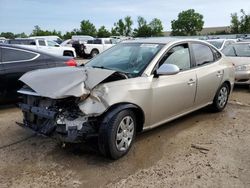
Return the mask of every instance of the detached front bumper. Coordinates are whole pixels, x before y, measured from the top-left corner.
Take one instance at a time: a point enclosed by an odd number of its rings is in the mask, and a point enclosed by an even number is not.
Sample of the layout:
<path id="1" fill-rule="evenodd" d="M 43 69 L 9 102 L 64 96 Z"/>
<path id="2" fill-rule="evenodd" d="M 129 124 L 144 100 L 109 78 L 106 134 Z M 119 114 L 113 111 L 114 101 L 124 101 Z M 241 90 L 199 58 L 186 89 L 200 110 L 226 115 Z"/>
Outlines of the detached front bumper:
<path id="1" fill-rule="evenodd" d="M 246 84 L 250 84 L 250 70 L 246 71 L 236 71 L 235 74 L 235 84 L 241 85 Z"/>
<path id="2" fill-rule="evenodd" d="M 29 104 L 20 103 L 19 106 L 20 107 L 24 114 L 24 118 L 23 123 L 17 123 L 22 127 L 28 128 L 39 134 L 56 138 L 63 142 L 74 143 L 79 143 L 84 141 L 91 137 L 96 136 L 97 136 L 97 132 L 94 126 L 93 126 L 95 122 L 93 120 L 89 121 L 86 121 L 81 123 L 81 127 L 79 129 L 79 125 L 74 125 L 74 121 L 70 121 L 72 122 L 70 125 L 61 123 L 59 124 L 57 123 L 59 114 L 59 112 L 54 111 L 50 109 L 28 105 Z M 32 122 L 28 116 L 32 116 Z"/>

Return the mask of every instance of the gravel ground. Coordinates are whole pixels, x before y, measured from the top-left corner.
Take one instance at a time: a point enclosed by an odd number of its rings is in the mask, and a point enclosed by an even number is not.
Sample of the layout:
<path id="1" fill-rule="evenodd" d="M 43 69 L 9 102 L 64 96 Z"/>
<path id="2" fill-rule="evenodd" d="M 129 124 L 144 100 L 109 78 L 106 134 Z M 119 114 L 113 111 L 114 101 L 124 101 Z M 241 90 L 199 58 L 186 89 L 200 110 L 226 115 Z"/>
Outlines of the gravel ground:
<path id="1" fill-rule="evenodd" d="M 95 148 L 95 143 L 82 145 L 81 147 L 69 146 L 62 148 L 55 140 L 35 135 L 28 130 L 19 127 L 14 123 L 21 120 L 21 113 L 17 108 L 10 106 L 0 107 L 0 187 L 106 187 L 225 187 L 250 187 L 250 149 L 249 145 L 250 141 L 250 93 L 248 89 L 244 88 L 236 88 L 231 97 L 228 105 L 224 111 L 220 113 L 212 113 L 206 108 L 198 111 L 148 132 L 138 135 L 135 143 L 128 155 L 117 161 L 112 161 L 102 158 Z"/>

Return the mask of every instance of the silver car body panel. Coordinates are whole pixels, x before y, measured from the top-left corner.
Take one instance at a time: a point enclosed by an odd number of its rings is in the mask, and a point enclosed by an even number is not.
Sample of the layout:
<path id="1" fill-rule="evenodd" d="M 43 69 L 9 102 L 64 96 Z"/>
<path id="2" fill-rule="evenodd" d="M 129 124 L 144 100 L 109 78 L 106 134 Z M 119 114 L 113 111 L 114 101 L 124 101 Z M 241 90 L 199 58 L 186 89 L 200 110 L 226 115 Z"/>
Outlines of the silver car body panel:
<path id="1" fill-rule="evenodd" d="M 179 40 L 175 41 L 169 40 L 164 44 L 166 44 L 154 58 L 145 70 L 141 77 L 132 78 L 100 84 L 99 83 L 115 72 L 113 71 L 98 69 L 93 69 L 77 68 L 71 69 L 51 70 L 39 72 L 40 71 L 28 73 L 21 78 L 21 80 L 42 96 L 46 96 L 50 98 L 61 98 L 69 96 L 74 96 L 78 97 L 85 94 L 89 94 L 87 98 L 78 104 L 81 111 L 87 116 L 98 116 L 105 112 L 113 105 L 124 103 L 130 103 L 136 105 L 143 111 L 145 119 L 143 130 L 152 128 L 210 104 L 211 104 L 218 89 L 223 82 L 229 82 L 232 90 L 234 82 L 234 69 L 232 64 L 221 54 L 222 58 L 216 62 L 188 70 L 180 72 L 174 75 L 162 75 L 158 77 L 154 77 L 153 72 L 157 63 L 166 52 L 175 45 L 182 43 L 197 42 L 212 46 L 208 43 L 197 40 Z M 142 42 L 156 43 L 159 41 L 151 40 L 142 40 Z M 40 79 L 46 74 L 46 78 Z M 139 41 L 131 41 L 134 42 L 141 42 Z"/>

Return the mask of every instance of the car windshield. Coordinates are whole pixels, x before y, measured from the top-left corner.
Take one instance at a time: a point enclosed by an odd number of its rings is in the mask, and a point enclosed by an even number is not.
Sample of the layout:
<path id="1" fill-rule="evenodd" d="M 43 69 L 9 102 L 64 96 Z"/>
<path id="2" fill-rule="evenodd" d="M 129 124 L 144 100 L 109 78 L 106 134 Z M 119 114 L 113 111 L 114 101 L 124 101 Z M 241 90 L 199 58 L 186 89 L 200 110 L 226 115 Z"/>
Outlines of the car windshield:
<path id="1" fill-rule="evenodd" d="M 223 41 L 219 41 L 213 40 L 214 41 L 210 40 L 212 41 L 206 41 L 208 42 L 214 46 L 218 49 L 220 49 L 222 47 L 223 43 Z"/>
<path id="2" fill-rule="evenodd" d="M 223 50 L 221 51 L 227 56 L 231 56 L 236 57 L 234 56 L 243 57 L 250 57 L 250 43 L 245 43 L 247 44 L 238 44 L 230 45 Z"/>
<path id="3" fill-rule="evenodd" d="M 135 77 L 141 74 L 151 61 L 164 45 L 162 44 L 156 44 L 134 43 L 120 43 L 99 55 L 90 61 L 85 65 L 88 67 L 94 67 L 98 68 L 109 69 L 124 73 L 125 73 L 130 77 Z"/>

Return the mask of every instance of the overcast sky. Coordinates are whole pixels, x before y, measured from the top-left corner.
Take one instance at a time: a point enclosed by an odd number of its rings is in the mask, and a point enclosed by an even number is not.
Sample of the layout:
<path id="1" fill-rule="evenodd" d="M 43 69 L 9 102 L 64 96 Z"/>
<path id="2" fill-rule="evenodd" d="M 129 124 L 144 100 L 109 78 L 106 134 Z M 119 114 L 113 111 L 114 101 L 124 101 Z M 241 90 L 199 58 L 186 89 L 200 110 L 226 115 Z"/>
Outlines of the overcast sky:
<path id="1" fill-rule="evenodd" d="M 136 27 L 136 22 L 137 16 L 143 16 L 149 21 L 155 18 L 161 19 L 165 30 L 171 30 L 171 20 L 176 19 L 179 12 L 191 8 L 204 15 L 205 27 L 222 26 L 230 25 L 230 14 L 234 12 L 238 12 L 243 8 L 248 13 L 250 13 L 250 0 L 0 0 L 0 32 L 6 32 L 8 31 L 16 33 L 24 32 L 30 34 L 35 25 L 39 25 L 42 29 L 46 29 L 50 30 L 55 29 L 63 32 L 70 31 L 75 28 L 79 28 L 80 20 L 87 19 L 95 24 L 97 28 L 104 24 L 109 30 L 117 20 L 128 15 L 131 16 L 134 21 L 134 27 Z"/>

